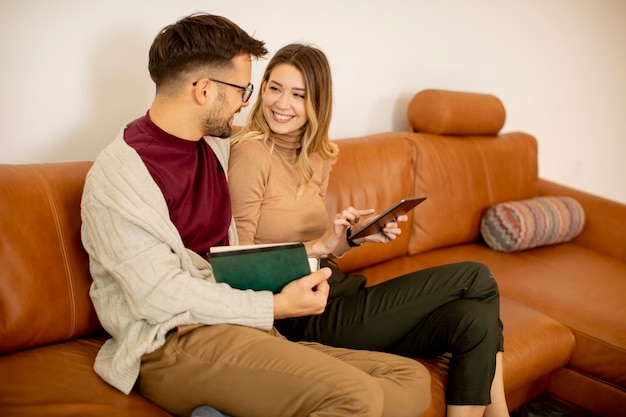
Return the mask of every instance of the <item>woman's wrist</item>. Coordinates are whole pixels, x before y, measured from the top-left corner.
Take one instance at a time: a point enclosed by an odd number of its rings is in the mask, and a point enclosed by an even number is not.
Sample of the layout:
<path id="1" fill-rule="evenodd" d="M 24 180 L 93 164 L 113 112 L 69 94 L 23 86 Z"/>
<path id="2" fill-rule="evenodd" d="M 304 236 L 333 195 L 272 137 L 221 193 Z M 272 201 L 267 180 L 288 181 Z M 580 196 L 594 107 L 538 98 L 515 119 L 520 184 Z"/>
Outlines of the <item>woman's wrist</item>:
<path id="1" fill-rule="evenodd" d="M 308 258 L 320 258 L 325 256 L 326 254 L 321 252 L 323 252 L 322 247 L 324 246 L 320 244 L 318 239 L 315 240 L 307 242 L 305 242 L 305 246 Z"/>
<path id="2" fill-rule="evenodd" d="M 344 239 L 340 239 L 338 245 L 332 250 L 331 254 L 336 258 L 340 258 L 353 247 L 361 246 L 362 242 L 360 243 L 350 239 L 350 231 L 349 227 L 346 231 L 345 237 Z"/>

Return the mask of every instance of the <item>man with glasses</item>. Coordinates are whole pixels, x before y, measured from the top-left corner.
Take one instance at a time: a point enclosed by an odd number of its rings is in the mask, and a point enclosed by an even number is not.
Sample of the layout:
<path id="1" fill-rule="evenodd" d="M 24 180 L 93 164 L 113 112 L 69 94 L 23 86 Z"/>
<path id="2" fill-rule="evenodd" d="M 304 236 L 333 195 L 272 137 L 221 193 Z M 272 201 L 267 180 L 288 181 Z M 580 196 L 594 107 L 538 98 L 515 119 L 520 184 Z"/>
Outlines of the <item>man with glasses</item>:
<path id="1" fill-rule="evenodd" d="M 246 104 L 249 100 L 254 90 L 254 87 L 252 83 L 248 83 L 246 87 L 219 80 L 213 78 L 209 78 L 209 80 L 215 82 L 223 84 L 229 86 L 237 88 L 242 90 L 242 102 Z M 195 87 L 199 81 L 195 81 L 192 85 Z"/>
<path id="2" fill-rule="evenodd" d="M 329 269 L 322 269 L 289 284 L 278 295 L 267 291 L 242 291 L 215 282 L 207 256 L 210 246 L 238 244 L 231 212 L 225 169 L 228 165 L 229 143 L 234 115 L 247 105 L 252 92 L 251 59 L 266 55 L 264 43 L 253 38 L 229 20 L 218 16 L 202 14 L 189 16 L 161 30 L 149 51 L 149 70 L 156 87 L 155 98 L 146 115 L 128 124 L 97 158 L 86 179 L 82 202 L 82 241 L 88 253 L 93 281 L 90 294 L 101 324 L 111 336 L 98 353 L 93 369 L 107 382 L 127 394 L 134 388 L 163 408 L 176 415 L 189 415 L 203 403 L 235 416 L 382 416 L 411 416 L 419 414 L 416 398 L 430 392 L 428 371 L 416 361 L 382 353 L 346 350 L 312 343 L 290 343 L 273 329 L 274 319 L 322 313 L 327 301 Z"/>

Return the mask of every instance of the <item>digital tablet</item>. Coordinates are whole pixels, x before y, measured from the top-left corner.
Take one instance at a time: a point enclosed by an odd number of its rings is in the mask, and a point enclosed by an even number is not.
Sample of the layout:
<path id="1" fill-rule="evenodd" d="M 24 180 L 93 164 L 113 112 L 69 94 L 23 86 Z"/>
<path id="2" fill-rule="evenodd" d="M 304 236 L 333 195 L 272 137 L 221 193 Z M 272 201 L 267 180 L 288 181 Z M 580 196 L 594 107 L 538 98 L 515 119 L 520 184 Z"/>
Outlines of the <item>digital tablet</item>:
<path id="1" fill-rule="evenodd" d="M 422 196 L 418 197 L 413 197 L 402 199 L 391 207 L 370 221 L 358 230 L 352 232 L 349 238 L 354 239 L 363 237 L 380 232 L 386 223 L 388 223 L 407 213 L 424 201 L 428 197 Z"/>

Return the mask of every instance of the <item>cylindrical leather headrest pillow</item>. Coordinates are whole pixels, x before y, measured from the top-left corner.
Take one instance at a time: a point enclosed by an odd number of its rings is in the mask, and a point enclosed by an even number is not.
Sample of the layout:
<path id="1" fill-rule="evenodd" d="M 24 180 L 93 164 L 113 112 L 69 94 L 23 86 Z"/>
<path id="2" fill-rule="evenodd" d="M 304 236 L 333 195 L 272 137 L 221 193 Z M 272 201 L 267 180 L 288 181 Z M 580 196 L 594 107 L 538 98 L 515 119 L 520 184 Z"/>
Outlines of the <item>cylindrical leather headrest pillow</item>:
<path id="1" fill-rule="evenodd" d="M 413 131 L 442 135 L 496 135 L 504 125 L 505 117 L 505 110 L 503 104 L 497 97 L 488 94 L 470 93 L 430 89 L 421 91 L 415 95 L 409 104 L 408 111 L 409 126 Z"/>

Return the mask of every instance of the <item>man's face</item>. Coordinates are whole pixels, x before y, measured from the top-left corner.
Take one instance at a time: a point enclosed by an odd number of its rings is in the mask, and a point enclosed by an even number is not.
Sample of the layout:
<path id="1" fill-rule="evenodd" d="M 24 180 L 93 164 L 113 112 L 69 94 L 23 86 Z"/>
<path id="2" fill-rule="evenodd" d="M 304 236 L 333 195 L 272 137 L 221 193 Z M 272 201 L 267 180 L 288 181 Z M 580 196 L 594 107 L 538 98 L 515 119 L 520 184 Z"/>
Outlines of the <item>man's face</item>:
<path id="1" fill-rule="evenodd" d="M 241 111 L 242 108 L 247 106 L 250 102 L 243 102 L 242 97 L 242 89 L 220 83 L 214 82 L 217 92 L 214 100 L 206 115 L 204 135 L 225 138 L 232 136 L 232 126 L 235 114 Z M 220 78 L 220 81 L 242 86 L 247 86 L 251 78 L 251 60 L 249 55 L 244 54 L 233 57 L 233 70 L 227 75 Z"/>

